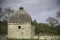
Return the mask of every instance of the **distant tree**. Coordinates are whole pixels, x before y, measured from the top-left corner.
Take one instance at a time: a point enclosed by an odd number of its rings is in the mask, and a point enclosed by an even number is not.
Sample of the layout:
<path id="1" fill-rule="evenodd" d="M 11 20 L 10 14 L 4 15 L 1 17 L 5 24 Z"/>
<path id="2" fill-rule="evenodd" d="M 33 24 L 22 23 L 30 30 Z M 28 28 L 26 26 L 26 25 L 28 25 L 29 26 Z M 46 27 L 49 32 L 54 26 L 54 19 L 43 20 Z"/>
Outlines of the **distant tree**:
<path id="1" fill-rule="evenodd" d="M 5 14 L 4 17 L 6 17 L 2 20 L 7 20 L 8 18 L 14 11 L 12 8 L 8 7 L 7 7 L 3 10 L 5 10 Z"/>
<path id="2" fill-rule="evenodd" d="M 38 38 L 38 40 L 39 40 L 39 35 L 40 29 L 39 31 L 39 26 L 36 20 L 35 20 L 30 23 L 34 26 L 35 26 L 35 34 L 37 34 Z"/>
<path id="3" fill-rule="evenodd" d="M 0 35 L 5 35 L 3 36 L 7 35 L 7 27 L 8 29 L 7 25 L 7 21 L 0 21 Z"/>
<path id="4" fill-rule="evenodd" d="M 59 12 L 58 10 L 57 15 L 56 17 L 60 18 L 60 10 Z"/>
<path id="5" fill-rule="evenodd" d="M 52 18 L 49 18 L 49 21 L 47 22 L 52 25 L 50 26 L 44 23 L 38 23 L 38 22 L 36 22 L 36 20 L 32 21 L 32 25 L 35 26 L 35 35 L 37 35 L 38 36 L 38 40 L 40 35 L 60 35 L 60 26 L 59 25 L 55 26 L 59 22 L 55 18 L 52 17 Z M 55 26 L 55 27 L 54 26 Z"/>
<path id="6" fill-rule="evenodd" d="M 59 22 L 60 20 L 60 11 L 59 11 L 56 13 L 56 17 Z M 59 24 L 60 26 L 60 23 Z"/>
<path id="7" fill-rule="evenodd" d="M 48 17 L 48 19 L 46 20 L 51 27 L 53 27 L 58 24 L 58 20 L 52 17 Z"/>
<path id="8" fill-rule="evenodd" d="M 0 22 L 2 19 L 2 17 L 3 13 L 2 15 L 3 10 L 4 9 L 0 7 Z"/>
<path id="9" fill-rule="evenodd" d="M 56 35 L 60 35 L 60 25 L 57 25 L 55 28 Z"/>
<path id="10" fill-rule="evenodd" d="M 2 13 L 2 8 L 0 8 L 0 13 Z"/>
<path id="11" fill-rule="evenodd" d="M 49 26 L 47 24 L 35 22 L 37 21 L 35 19 L 32 23 L 35 27 L 35 34 L 38 35 L 39 34 L 40 36 L 40 33 L 44 33 L 48 32 L 49 28 Z"/>
<path id="12" fill-rule="evenodd" d="M 30 23 L 34 26 L 36 26 L 37 23 L 36 20 L 35 20 Z"/>
<path id="13" fill-rule="evenodd" d="M 8 7 L 4 8 L 0 8 L 0 21 L 6 21 L 9 15 L 11 15 L 14 11 L 12 8 Z"/>
<path id="14" fill-rule="evenodd" d="M 14 10 L 12 8 L 8 7 L 7 8 L 6 6 L 5 11 L 8 15 L 9 17 L 10 14 L 14 12 Z"/>

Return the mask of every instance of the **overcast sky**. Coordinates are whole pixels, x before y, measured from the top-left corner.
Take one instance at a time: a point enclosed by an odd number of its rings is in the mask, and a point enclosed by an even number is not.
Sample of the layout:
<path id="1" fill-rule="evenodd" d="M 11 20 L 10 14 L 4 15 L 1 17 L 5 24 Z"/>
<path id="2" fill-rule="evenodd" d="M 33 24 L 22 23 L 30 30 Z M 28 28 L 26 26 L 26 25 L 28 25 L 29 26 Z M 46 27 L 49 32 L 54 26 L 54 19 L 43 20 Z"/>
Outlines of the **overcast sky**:
<path id="1" fill-rule="evenodd" d="M 2 7 L 10 7 L 16 10 L 20 9 L 18 8 L 22 6 L 25 8 L 25 9 L 31 16 L 33 20 L 35 19 L 39 22 L 45 23 L 45 22 L 48 17 L 55 17 L 56 16 L 56 12 L 60 11 L 59 10 L 59 8 L 58 1 L 56 0 L 2 0 L 4 1 L 1 0 L 0 5 L 1 6 L 2 4 Z"/>

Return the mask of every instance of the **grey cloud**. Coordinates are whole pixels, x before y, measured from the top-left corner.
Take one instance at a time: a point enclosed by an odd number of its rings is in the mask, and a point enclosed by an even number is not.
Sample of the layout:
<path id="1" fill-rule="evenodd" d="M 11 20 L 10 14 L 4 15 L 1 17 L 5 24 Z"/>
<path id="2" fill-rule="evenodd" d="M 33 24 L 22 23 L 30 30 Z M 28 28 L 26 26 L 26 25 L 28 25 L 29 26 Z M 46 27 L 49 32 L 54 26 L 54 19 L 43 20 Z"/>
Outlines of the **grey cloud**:
<path id="1" fill-rule="evenodd" d="M 16 10 L 21 6 L 25 7 L 25 8 L 32 17 L 34 21 L 34 19 L 37 19 L 39 23 L 40 22 L 41 22 L 42 19 L 44 23 L 44 21 L 45 21 L 47 17 L 51 16 L 56 17 L 52 15 L 55 15 L 56 13 L 59 9 L 58 7 L 59 7 L 57 4 L 57 0 L 6 0 L 4 4 L 3 7 L 4 5 L 9 6 L 16 9 L 14 10 Z"/>
<path id="2" fill-rule="evenodd" d="M 4 0 L 0 0 L 0 7 L 2 7 Z"/>

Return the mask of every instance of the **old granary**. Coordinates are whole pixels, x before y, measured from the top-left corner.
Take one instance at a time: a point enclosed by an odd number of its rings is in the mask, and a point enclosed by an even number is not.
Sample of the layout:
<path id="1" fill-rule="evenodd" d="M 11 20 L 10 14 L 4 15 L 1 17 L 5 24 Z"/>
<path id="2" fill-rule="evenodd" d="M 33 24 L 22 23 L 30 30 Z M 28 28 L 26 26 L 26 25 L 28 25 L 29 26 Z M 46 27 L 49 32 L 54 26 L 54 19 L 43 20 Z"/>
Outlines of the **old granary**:
<path id="1" fill-rule="evenodd" d="M 17 38 L 15 39 L 25 38 L 26 39 L 31 38 L 34 33 L 34 28 L 31 24 L 31 22 L 32 20 L 30 15 L 25 11 L 23 7 L 20 7 L 18 11 L 14 12 L 10 17 L 9 15 L 8 22 L 8 38 Z"/>

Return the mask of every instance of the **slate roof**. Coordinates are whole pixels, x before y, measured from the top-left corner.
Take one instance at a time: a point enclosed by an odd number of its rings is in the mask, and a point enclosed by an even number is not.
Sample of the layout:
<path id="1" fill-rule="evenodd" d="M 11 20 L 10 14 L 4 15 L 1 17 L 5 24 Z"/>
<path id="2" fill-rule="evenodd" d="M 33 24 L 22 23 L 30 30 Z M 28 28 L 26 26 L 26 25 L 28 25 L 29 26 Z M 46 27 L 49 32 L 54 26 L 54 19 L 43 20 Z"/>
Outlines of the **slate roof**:
<path id="1" fill-rule="evenodd" d="M 19 24 L 30 22 L 32 21 L 31 16 L 24 10 L 19 10 L 14 13 L 8 18 L 8 22 L 11 23 L 21 23 Z"/>

